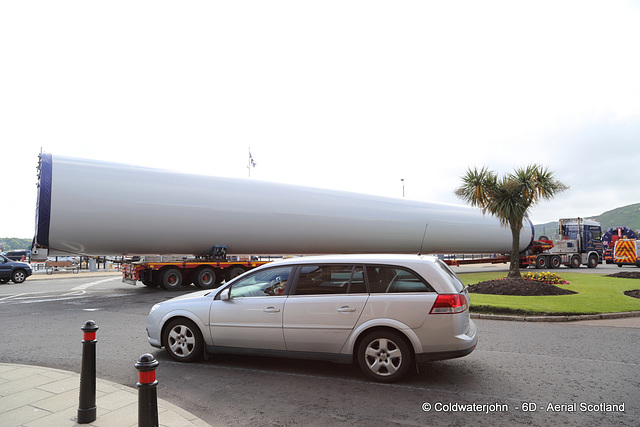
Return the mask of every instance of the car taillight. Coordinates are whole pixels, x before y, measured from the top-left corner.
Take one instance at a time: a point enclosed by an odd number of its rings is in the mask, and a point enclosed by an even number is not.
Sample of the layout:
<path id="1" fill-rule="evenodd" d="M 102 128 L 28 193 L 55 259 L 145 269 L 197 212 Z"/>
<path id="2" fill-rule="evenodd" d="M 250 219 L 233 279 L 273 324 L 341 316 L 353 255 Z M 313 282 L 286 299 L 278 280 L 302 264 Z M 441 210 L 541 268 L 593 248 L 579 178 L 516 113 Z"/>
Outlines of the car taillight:
<path id="1" fill-rule="evenodd" d="M 468 307 L 467 301 L 465 295 L 461 294 L 439 294 L 429 314 L 440 314 L 447 313 L 452 314 L 464 312 Z"/>

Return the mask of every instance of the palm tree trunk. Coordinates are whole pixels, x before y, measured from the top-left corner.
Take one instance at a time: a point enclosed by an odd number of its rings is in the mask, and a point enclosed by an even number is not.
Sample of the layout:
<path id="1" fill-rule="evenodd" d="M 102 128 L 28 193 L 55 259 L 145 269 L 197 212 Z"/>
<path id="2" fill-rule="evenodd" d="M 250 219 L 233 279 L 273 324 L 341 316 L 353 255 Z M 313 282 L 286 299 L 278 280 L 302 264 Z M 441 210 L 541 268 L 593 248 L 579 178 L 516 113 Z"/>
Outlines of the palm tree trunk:
<path id="1" fill-rule="evenodd" d="M 512 233 L 512 247 L 510 257 L 510 265 L 509 272 L 507 277 L 512 278 L 521 278 L 520 269 L 520 263 L 519 244 L 520 232 L 522 221 L 516 224 L 510 224 L 510 228 Z"/>

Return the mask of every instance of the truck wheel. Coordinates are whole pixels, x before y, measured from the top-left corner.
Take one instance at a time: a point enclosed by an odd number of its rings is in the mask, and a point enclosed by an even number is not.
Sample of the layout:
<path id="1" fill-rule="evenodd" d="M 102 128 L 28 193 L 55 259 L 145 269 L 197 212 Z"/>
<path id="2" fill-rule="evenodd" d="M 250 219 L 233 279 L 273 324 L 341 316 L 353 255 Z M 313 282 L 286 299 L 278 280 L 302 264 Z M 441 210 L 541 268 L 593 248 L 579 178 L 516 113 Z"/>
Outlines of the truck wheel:
<path id="1" fill-rule="evenodd" d="M 360 342 L 358 346 L 356 355 L 358 363 L 363 373 L 369 378 L 375 381 L 389 383 L 397 381 L 407 374 L 412 365 L 413 354 L 405 339 L 395 332 L 380 330 L 367 334 Z"/>
<path id="2" fill-rule="evenodd" d="M 578 268 L 581 266 L 582 262 L 581 257 L 578 255 L 573 255 L 571 258 L 570 263 L 570 267 L 573 268 Z"/>
<path id="3" fill-rule="evenodd" d="M 182 362 L 193 362 L 199 360 L 203 353 L 204 341 L 200 331 L 195 323 L 188 319 L 184 318 L 178 318 L 171 321 L 165 328 L 163 333 L 162 342 L 168 354 L 175 360 Z"/>
<path id="4" fill-rule="evenodd" d="M 559 268 L 561 265 L 561 260 L 560 256 L 556 255 L 555 255 L 550 258 L 550 268 L 555 269 L 555 268 Z"/>
<path id="5" fill-rule="evenodd" d="M 226 281 L 228 282 L 234 278 L 244 273 L 245 271 L 243 267 L 238 266 L 234 266 L 227 269 L 225 276 Z"/>
<path id="6" fill-rule="evenodd" d="M 176 268 L 171 268 L 162 272 L 161 280 L 160 285 L 163 289 L 168 290 L 173 290 L 177 289 L 181 287 L 183 281 L 183 277 L 181 271 Z"/>
<path id="7" fill-rule="evenodd" d="M 588 265 L 587 263 L 588 268 L 596 268 L 598 264 L 598 256 L 593 254 L 589 256 L 588 261 Z"/>
<path id="8" fill-rule="evenodd" d="M 208 267 L 199 269 L 196 273 L 194 283 L 197 288 L 206 289 L 215 287 L 216 281 L 216 275 L 213 269 Z"/>
<path id="9" fill-rule="evenodd" d="M 13 274 L 12 275 L 12 281 L 17 284 L 23 283 L 26 280 L 27 276 L 24 270 L 15 270 Z"/>
<path id="10" fill-rule="evenodd" d="M 548 259 L 544 256 L 538 256 L 536 259 L 536 268 L 540 269 L 544 269 L 547 268 L 548 264 Z"/>

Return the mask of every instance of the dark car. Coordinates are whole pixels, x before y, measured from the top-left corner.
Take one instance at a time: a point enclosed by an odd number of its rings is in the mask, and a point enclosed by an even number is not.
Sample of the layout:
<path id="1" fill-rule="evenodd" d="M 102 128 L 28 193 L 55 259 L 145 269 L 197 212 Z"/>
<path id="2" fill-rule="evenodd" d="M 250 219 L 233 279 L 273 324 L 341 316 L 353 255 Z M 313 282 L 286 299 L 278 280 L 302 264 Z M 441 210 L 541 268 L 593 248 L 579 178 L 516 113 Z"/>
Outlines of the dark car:
<path id="1" fill-rule="evenodd" d="M 12 281 L 17 284 L 25 281 L 27 277 L 32 274 L 32 270 L 29 264 L 12 260 L 3 255 L 0 255 L 0 283 L 7 283 L 8 281 Z"/>
<path id="2" fill-rule="evenodd" d="M 16 261 L 24 261 L 28 262 L 30 260 L 31 256 L 31 252 L 26 250 L 13 250 L 5 252 L 1 254 L 4 255 L 11 260 Z"/>

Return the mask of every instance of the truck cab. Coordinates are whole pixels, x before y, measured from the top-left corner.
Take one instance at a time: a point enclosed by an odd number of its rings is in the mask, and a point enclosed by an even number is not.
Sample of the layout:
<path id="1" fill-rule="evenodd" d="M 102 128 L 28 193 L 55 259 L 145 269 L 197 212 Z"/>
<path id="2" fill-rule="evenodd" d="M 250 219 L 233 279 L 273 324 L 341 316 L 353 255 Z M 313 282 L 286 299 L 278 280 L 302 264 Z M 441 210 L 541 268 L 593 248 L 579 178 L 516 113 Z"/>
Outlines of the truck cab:
<path id="1" fill-rule="evenodd" d="M 555 243 L 553 247 L 536 256 L 536 268 L 557 268 L 563 265 L 573 268 L 577 268 L 584 264 L 590 268 L 594 268 L 602 261 L 602 230 L 599 222 L 591 220 L 586 220 L 581 218 L 559 219 L 559 230 L 560 240 Z"/>

